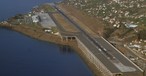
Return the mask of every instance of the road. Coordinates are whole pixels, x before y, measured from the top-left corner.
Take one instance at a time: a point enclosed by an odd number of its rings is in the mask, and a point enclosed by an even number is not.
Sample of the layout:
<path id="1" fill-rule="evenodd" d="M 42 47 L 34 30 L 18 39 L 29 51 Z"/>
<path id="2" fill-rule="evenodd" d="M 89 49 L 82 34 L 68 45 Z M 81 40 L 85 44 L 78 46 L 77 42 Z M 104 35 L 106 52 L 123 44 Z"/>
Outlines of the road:
<path id="1" fill-rule="evenodd" d="M 60 9 L 56 6 L 53 7 L 56 8 L 59 13 L 71 23 L 72 23 L 72 25 L 76 27 L 79 31 L 80 32 L 79 35 L 75 36 L 79 39 L 84 43 L 84 46 L 85 44 L 87 48 L 90 49 L 93 54 L 107 67 L 110 71 L 115 73 L 116 72 L 127 72 L 142 71 L 142 70 L 133 63 L 127 58 L 122 54 L 115 48 L 103 38 L 98 36 L 94 37 L 91 36 L 73 20 L 69 17 Z"/>

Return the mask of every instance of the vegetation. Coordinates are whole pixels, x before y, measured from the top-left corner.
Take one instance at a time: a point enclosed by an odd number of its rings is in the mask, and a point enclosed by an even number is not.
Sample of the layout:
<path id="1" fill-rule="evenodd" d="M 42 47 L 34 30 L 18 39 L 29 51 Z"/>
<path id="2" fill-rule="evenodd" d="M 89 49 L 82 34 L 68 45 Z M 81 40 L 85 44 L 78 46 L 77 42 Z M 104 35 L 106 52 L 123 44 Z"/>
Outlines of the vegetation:
<path id="1" fill-rule="evenodd" d="M 117 28 L 108 28 L 110 27 L 103 29 L 105 30 L 104 34 L 104 38 L 109 38 L 111 35 L 116 29 Z"/>
<path id="2" fill-rule="evenodd" d="M 51 29 L 53 33 L 57 33 L 58 31 L 59 30 L 55 27 L 52 27 Z"/>
<path id="3" fill-rule="evenodd" d="M 146 40 L 146 30 L 141 30 L 138 34 L 138 39 L 140 40 L 141 39 Z"/>
<path id="4" fill-rule="evenodd" d="M 14 19 L 24 19 L 24 15 L 22 14 L 17 14 L 17 15 L 12 18 Z"/>
<path id="5" fill-rule="evenodd" d="M 38 9 L 43 9 L 45 13 L 46 12 L 55 12 L 56 11 L 53 7 L 48 4 L 42 4 L 44 5 L 40 5 Z"/>
<path id="6" fill-rule="evenodd" d="M 104 34 L 103 32 L 104 37 L 108 38 L 110 37 L 112 33 L 119 32 L 114 35 L 116 36 L 118 34 L 119 36 L 119 38 L 121 38 L 125 37 L 125 35 L 131 36 L 131 34 L 137 36 L 138 36 L 143 39 L 145 39 L 144 34 L 146 26 L 143 25 L 146 25 L 146 0 L 118 0 L 120 1 L 116 0 L 64 0 L 65 3 L 69 5 L 72 5 L 87 13 L 88 15 L 93 16 L 99 19 L 105 23 L 104 30 Z M 122 28 L 120 27 L 125 27 L 126 24 L 131 24 L 138 25 L 138 27 L 136 28 Z M 121 32 L 123 33 L 119 33 L 122 29 L 123 30 L 125 30 Z M 139 27 L 139 26 L 143 26 L 144 28 Z M 135 33 L 138 33 L 139 31 L 139 34 L 137 35 Z M 117 29 L 114 28 L 116 27 Z M 134 33 L 132 32 L 136 32 Z M 137 38 L 139 37 L 135 37 Z M 112 36 L 113 38 L 113 35 Z"/>

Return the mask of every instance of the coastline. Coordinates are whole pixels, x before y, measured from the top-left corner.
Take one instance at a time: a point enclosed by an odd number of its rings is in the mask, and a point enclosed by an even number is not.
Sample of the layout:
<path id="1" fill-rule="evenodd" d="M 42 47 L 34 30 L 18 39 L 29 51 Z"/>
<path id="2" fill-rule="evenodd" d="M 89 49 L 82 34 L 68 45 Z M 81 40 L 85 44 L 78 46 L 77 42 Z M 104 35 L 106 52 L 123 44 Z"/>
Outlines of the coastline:
<path id="1" fill-rule="evenodd" d="M 15 25 L 11 25 L 14 23 L 12 23 L 10 22 L 10 23 L 6 21 L 2 21 L 4 22 L 0 22 L 0 28 L 5 28 L 9 30 L 15 31 L 19 33 L 34 39 L 46 42 L 53 44 L 56 44 L 58 46 L 66 46 L 70 48 L 74 49 L 74 50 L 79 56 L 87 66 L 89 69 L 90 70 L 92 71 L 93 76 L 102 76 L 101 72 L 99 71 L 93 63 L 91 63 L 81 50 L 82 49 L 78 48 L 78 44 L 77 44 L 76 40 L 66 41 L 62 41 L 60 37 L 60 36 L 55 35 L 53 34 L 49 34 L 44 31 L 42 27 L 37 25 L 37 26 L 30 25 L 28 24 L 29 25 L 26 24 L 22 25 L 24 24 L 19 24 L 22 22 L 18 22 L 20 23 Z M 79 32 L 76 29 L 76 28 L 69 26 L 71 25 L 67 23 L 59 14 L 54 14 L 52 15 L 58 20 L 56 21 L 60 22 L 63 28 L 67 28 L 67 31 L 74 32 Z M 15 21 L 15 17 L 16 17 L 20 16 L 20 15 L 22 16 L 21 17 L 25 15 L 26 16 L 25 14 L 20 14 L 19 14 L 15 16 L 11 18 L 10 17 L 10 21 L 12 21 L 11 20 L 17 23 L 17 17 L 16 20 Z M 54 10 L 50 9 L 48 10 L 46 10 L 52 12 L 53 10 L 53 14 L 54 13 Z M 29 12 L 27 15 L 29 16 Z M 18 19 L 19 21 L 19 18 Z M 20 19 L 21 21 L 21 18 Z"/>
<path id="2" fill-rule="evenodd" d="M 86 64 L 89 69 L 90 67 L 90 69 L 93 73 L 94 76 L 102 76 L 101 72 L 97 69 L 94 67 L 96 67 L 93 63 L 89 62 L 89 61 L 81 50 L 79 49 L 75 40 L 69 41 L 62 41 L 60 37 L 52 34 L 48 34 L 41 29 L 43 28 L 39 27 L 35 28 L 27 25 L 15 25 L 11 26 L 8 24 L 0 24 L 0 28 L 4 28 L 9 29 L 13 31 L 15 31 L 22 34 L 27 36 L 31 38 L 43 41 L 54 44 L 64 46 L 68 46 L 73 49 L 75 50 L 75 51 L 81 58 Z"/>
<path id="3" fill-rule="evenodd" d="M 78 48 L 78 44 L 77 44 L 76 40 L 66 41 L 62 41 L 59 35 L 50 34 L 45 32 L 41 26 L 37 25 L 38 26 L 26 25 L 28 24 L 24 25 L 12 25 L 8 23 L 4 24 L 1 24 L 0 22 L 0 28 L 3 27 L 7 29 L 9 29 L 15 31 L 31 38 L 36 39 L 42 41 L 49 42 L 47 43 L 55 44 L 59 46 L 66 46 L 71 48 L 74 49 L 74 50 L 81 58 L 84 62 L 89 68 L 93 73 L 94 76 L 102 76 L 101 72 L 99 72 L 99 71 L 94 64 L 90 62 L 88 58 L 86 58 L 86 57 L 82 51 L 80 51 L 82 50 Z M 52 15 L 56 18 L 56 19 L 62 26 L 62 27 L 67 29 L 67 31 L 77 32 L 76 29 L 71 28 L 73 27 L 68 27 L 71 25 L 69 25 L 65 22 L 66 21 L 62 19 L 60 15 L 55 13 L 55 14 Z M 95 30 L 92 28 L 94 27 L 86 27 L 82 26 L 83 28 L 87 28 L 88 30 L 91 35 L 94 35 L 94 33 L 95 32 L 99 34 L 101 35 L 101 33 L 99 33 L 99 31 L 94 31 Z M 79 21 L 76 21 L 80 23 L 81 26 L 83 24 Z M 93 33 L 92 32 L 93 30 L 94 32 Z M 91 28 L 91 31 L 89 31 L 90 30 Z M 121 52 L 121 47 L 120 50 Z M 117 45 L 116 47 L 118 47 Z"/>
<path id="4" fill-rule="evenodd" d="M 62 41 L 59 35 L 50 34 L 45 32 L 43 29 L 44 28 L 38 25 L 25 24 L 24 26 L 24 24 L 20 24 L 12 25 L 11 23 L 9 24 L 10 23 L 6 21 L 6 23 L 4 20 L 4 23 L 0 23 L 0 28 L 3 27 L 7 29 L 9 29 L 13 31 L 15 31 L 31 38 L 36 39 L 42 41 L 44 41 L 50 43 L 55 44 L 59 46 L 67 46 L 73 49 L 75 49 L 73 50 L 77 53 L 75 54 L 78 54 L 83 61 L 92 72 L 93 74 L 93 76 L 103 76 L 101 72 L 97 69 L 95 65 L 89 61 L 89 60 L 84 54 L 80 48 L 78 48 L 76 40 Z M 72 32 L 78 32 L 76 28 L 69 26 L 71 25 L 67 23 L 69 22 L 67 22 L 58 14 L 57 13 L 53 14 L 53 15 L 60 24 L 61 22 L 62 27 L 68 29 L 65 31 Z M 12 22 L 14 20 L 16 20 L 12 18 Z"/>
<path id="5" fill-rule="evenodd" d="M 31 26 L 27 25 L 14 25 L 10 26 L 9 24 L 0 24 L 0 27 L 2 27 L 13 30 L 14 31 L 18 32 L 32 38 L 43 41 L 50 42 L 48 43 L 53 43 L 61 45 L 66 45 L 67 44 L 68 46 L 68 42 L 65 42 L 61 41 L 61 38 L 59 36 L 51 34 L 49 34 L 43 31 L 41 27 L 35 27 L 35 28 Z"/>

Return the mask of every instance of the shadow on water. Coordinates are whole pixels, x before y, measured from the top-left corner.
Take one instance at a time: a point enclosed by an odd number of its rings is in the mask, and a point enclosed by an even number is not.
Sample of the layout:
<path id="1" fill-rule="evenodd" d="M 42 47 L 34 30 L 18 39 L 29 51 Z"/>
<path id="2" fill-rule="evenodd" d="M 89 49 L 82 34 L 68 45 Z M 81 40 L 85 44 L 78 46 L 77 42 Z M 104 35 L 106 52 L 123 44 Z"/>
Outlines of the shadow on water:
<path id="1" fill-rule="evenodd" d="M 69 46 L 67 45 L 60 45 L 59 48 L 61 53 L 65 54 L 69 54 L 74 53 L 73 49 Z"/>
<path id="2" fill-rule="evenodd" d="M 0 28 L 0 61 L 1 59 L 0 68 L 0 76 L 93 76 L 93 73 L 78 55 L 72 47 L 65 45 L 56 45 L 40 41 L 33 39 L 30 38 L 13 31 L 2 28 Z M 10 31 L 12 32 L 9 32 Z"/>
<path id="3" fill-rule="evenodd" d="M 12 27 L 6 26 L 0 26 L 1 29 L 5 29 L 12 30 Z"/>

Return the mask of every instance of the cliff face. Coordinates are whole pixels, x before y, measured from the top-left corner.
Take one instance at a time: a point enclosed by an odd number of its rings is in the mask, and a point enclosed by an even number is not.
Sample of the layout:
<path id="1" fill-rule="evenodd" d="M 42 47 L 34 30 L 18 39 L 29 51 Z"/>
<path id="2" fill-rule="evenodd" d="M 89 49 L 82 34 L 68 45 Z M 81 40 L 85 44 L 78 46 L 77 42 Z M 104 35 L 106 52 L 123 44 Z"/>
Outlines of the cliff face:
<path id="1" fill-rule="evenodd" d="M 126 27 L 124 27 L 128 24 L 138 25 L 138 27 L 139 27 L 137 31 L 139 31 L 144 30 L 140 28 L 146 28 L 145 26 L 141 26 L 144 25 L 146 25 L 146 0 L 64 0 L 64 2 L 68 5 L 72 5 L 77 8 L 79 8 L 79 9 L 84 11 L 85 12 L 89 15 L 94 16 L 98 18 L 99 18 L 104 21 L 107 26 L 110 26 L 110 28 L 117 28 L 123 30 L 124 28 L 124 31 L 120 31 L 120 32 L 124 32 Z M 125 34 L 126 33 L 119 33 L 117 34 L 121 36 L 119 37 L 123 37 Z M 116 31 L 112 29 L 109 29 L 113 31 L 110 33 L 114 33 Z M 126 35 L 128 33 L 130 32 L 127 32 Z"/>

